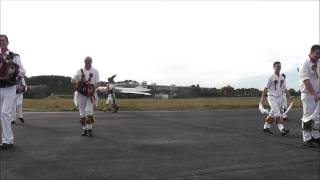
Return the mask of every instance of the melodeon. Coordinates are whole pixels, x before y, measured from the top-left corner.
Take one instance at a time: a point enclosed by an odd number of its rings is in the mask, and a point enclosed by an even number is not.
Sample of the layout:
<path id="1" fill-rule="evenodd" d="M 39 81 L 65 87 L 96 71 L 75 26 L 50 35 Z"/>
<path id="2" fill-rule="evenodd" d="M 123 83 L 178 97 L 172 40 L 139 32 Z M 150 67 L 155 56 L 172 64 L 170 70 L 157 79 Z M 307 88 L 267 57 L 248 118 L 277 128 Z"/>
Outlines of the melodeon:
<path id="1" fill-rule="evenodd" d="M 91 84 L 87 82 L 78 82 L 78 86 L 77 91 L 83 95 L 87 96 L 89 97 L 94 96 L 95 89 L 93 84 Z"/>
<path id="2" fill-rule="evenodd" d="M 1 83 L 3 83 L 7 85 L 15 85 L 17 81 L 17 77 L 19 72 L 19 65 L 13 62 L 12 59 L 5 59 L 1 54 L 0 56 L 0 79 Z"/>
<path id="3" fill-rule="evenodd" d="M 87 81 L 85 80 L 85 76 L 82 68 L 81 70 L 81 74 L 82 72 L 81 79 L 78 83 L 77 87 L 77 91 L 83 95 L 91 98 L 92 101 L 96 100 L 95 99 L 94 92 L 95 94 L 95 89 L 94 85 L 90 83 L 91 79 L 93 78 L 93 74 L 91 73 L 90 72 L 89 77 Z"/>

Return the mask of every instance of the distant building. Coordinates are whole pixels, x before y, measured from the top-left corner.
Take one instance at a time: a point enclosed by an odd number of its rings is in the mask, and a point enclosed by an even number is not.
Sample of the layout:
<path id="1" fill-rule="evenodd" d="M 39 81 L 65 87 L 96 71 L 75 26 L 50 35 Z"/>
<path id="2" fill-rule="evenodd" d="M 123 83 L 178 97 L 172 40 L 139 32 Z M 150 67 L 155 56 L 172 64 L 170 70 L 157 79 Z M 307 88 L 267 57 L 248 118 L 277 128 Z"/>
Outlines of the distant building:
<path id="1" fill-rule="evenodd" d="M 169 99 L 169 94 L 165 94 L 159 93 L 161 94 L 155 94 L 154 96 L 155 98 L 164 99 Z"/>

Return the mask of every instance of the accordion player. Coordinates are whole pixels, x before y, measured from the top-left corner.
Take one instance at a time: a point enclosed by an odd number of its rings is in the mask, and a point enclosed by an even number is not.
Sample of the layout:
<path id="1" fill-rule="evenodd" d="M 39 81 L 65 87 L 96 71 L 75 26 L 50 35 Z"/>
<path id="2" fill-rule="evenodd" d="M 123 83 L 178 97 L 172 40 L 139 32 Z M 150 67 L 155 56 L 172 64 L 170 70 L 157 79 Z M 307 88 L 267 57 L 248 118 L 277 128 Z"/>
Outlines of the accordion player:
<path id="1" fill-rule="evenodd" d="M 13 61 L 14 56 L 18 55 L 17 54 L 10 52 L 9 52 L 7 56 L 0 55 L 0 86 L 3 87 L 9 86 L 16 85 L 18 79 L 19 69 L 19 65 Z"/>

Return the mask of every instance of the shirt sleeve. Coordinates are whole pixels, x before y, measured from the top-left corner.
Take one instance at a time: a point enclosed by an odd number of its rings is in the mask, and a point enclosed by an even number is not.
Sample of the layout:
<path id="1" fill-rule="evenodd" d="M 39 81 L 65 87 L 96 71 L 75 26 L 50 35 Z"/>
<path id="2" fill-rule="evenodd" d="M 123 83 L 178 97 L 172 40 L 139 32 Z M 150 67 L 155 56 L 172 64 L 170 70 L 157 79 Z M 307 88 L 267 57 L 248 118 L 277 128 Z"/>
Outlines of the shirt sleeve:
<path id="1" fill-rule="evenodd" d="M 26 86 L 26 83 L 24 78 L 22 78 L 21 81 L 23 86 Z"/>
<path id="2" fill-rule="evenodd" d="M 79 69 L 73 77 L 72 80 L 76 80 L 76 81 L 80 79 L 79 77 L 80 75 L 80 71 Z"/>
<path id="3" fill-rule="evenodd" d="M 303 63 L 301 67 L 300 65 L 299 72 L 299 74 L 300 80 L 304 81 L 305 80 L 310 79 L 310 73 L 309 64 L 307 63 Z"/>
<path id="4" fill-rule="evenodd" d="M 270 77 L 267 82 L 265 86 L 265 88 L 269 89 L 271 85 L 272 81 L 272 77 Z"/>
<path id="5" fill-rule="evenodd" d="M 20 57 L 19 55 L 15 55 L 13 59 L 14 62 L 19 65 L 19 76 L 25 76 L 26 72 L 21 62 Z"/>

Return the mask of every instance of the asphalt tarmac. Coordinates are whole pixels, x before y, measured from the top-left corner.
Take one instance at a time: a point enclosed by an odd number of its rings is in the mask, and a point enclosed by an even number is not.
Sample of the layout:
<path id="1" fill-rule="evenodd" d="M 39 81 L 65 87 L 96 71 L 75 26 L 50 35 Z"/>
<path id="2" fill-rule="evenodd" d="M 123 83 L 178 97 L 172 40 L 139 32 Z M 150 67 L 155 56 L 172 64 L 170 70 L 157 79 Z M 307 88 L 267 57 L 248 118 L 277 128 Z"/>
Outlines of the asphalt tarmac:
<path id="1" fill-rule="evenodd" d="M 77 180 L 86 179 L 90 180 L 107 179 L 134 179 L 141 180 L 162 179 L 193 180 L 204 179 L 208 180 L 233 179 L 239 180 L 258 179 L 287 179 L 320 180 L 320 149 L 302 146 L 301 123 L 300 119 L 302 110 L 296 108 L 289 113 L 289 121 L 285 123 L 285 127 L 291 130 L 288 136 L 282 137 L 275 124 L 272 128 L 273 134 L 266 134 L 262 132 L 264 115 L 259 114 L 258 109 L 246 110 L 189 111 L 120 112 L 116 114 L 98 112 L 94 115 L 97 121 L 94 125 L 93 137 L 82 137 L 78 113 L 74 112 L 48 113 L 25 113 L 26 124 L 18 122 L 13 126 L 15 137 L 14 147 L 5 151 L 1 149 L 0 154 L 1 169 L 0 174 L 1 180 L 22 180 L 26 179 L 35 180 Z"/>

